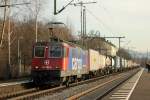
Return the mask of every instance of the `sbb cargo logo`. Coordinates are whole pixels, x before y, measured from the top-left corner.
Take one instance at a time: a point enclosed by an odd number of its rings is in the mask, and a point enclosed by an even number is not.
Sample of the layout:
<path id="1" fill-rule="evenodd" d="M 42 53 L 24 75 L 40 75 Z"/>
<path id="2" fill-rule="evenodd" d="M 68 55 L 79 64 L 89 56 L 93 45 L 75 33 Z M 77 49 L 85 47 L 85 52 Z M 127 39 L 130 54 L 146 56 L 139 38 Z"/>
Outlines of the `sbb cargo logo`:
<path id="1" fill-rule="evenodd" d="M 82 67 L 82 63 L 81 59 L 77 58 L 72 58 L 72 70 L 75 70 L 83 68 Z"/>
<path id="2" fill-rule="evenodd" d="M 44 63 L 45 65 L 49 65 L 49 60 L 45 60 Z"/>

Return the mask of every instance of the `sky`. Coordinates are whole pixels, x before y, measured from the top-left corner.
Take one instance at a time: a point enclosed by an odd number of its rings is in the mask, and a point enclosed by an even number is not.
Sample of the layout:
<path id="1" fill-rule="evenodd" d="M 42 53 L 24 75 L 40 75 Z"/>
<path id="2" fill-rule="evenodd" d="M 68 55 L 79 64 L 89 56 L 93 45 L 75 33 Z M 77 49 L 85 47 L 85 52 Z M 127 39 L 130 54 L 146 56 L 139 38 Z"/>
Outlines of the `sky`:
<path id="1" fill-rule="evenodd" d="M 87 31 L 93 30 L 98 31 L 100 31 L 102 37 L 103 36 L 125 36 L 126 38 L 122 40 L 121 46 L 127 48 L 133 49 L 137 51 L 146 52 L 150 47 L 148 44 L 150 44 L 150 38 L 149 40 L 150 34 L 150 8 L 149 3 L 150 5 L 150 0 L 82 0 L 83 2 L 96 1 L 98 2 L 96 4 L 92 4 L 86 5 L 87 11 Z M 55 20 L 63 22 L 72 26 L 74 30 L 74 34 L 76 34 L 78 30 L 79 32 L 80 30 L 80 7 L 75 7 L 71 5 L 66 8 L 63 12 L 55 16 L 53 14 L 53 0 L 49 0 L 45 6 L 45 8 L 46 8 L 42 14 L 44 19 L 52 19 L 54 18 Z M 58 3 L 57 9 L 59 10 L 60 9 L 71 0 L 57 0 L 57 5 Z M 111 41 L 117 45 L 118 41 L 117 39 L 111 39 Z M 79 0 L 75 0 L 76 3 Z"/>
<path id="2" fill-rule="evenodd" d="M 81 0 L 84 2 L 89 2 L 94 1 L 98 2 L 96 4 L 92 4 L 86 5 L 87 19 L 87 33 L 92 30 L 99 31 L 100 31 L 102 37 L 103 36 L 111 36 L 109 37 L 118 36 L 124 36 L 127 38 L 123 39 L 122 38 L 121 46 L 123 47 L 142 52 L 146 52 L 148 48 L 150 51 L 150 46 L 147 44 L 150 44 L 150 38 L 149 40 L 150 34 L 150 8 L 149 3 L 150 5 L 150 0 Z M 54 5 L 53 0 L 40 0 L 44 3 L 42 3 L 42 8 L 40 12 L 40 16 L 39 20 L 53 21 L 51 20 L 53 20 L 65 23 L 67 25 L 73 29 L 73 35 L 77 35 L 78 31 L 80 31 L 80 8 L 78 5 L 77 7 L 70 5 L 62 12 L 59 14 L 54 16 L 53 11 L 54 11 L 53 7 Z M 57 0 L 57 7 L 58 11 L 60 9 L 69 2 L 72 0 Z M 118 45 L 118 39 L 110 39 L 110 41 L 111 41 L 117 45 Z M 18 12 L 21 14 L 25 11 L 21 10 Z M 73 0 L 76 2 L 82 1 L 80 0 Z M 33 0 L 26 0 L 27 2 Z"/>

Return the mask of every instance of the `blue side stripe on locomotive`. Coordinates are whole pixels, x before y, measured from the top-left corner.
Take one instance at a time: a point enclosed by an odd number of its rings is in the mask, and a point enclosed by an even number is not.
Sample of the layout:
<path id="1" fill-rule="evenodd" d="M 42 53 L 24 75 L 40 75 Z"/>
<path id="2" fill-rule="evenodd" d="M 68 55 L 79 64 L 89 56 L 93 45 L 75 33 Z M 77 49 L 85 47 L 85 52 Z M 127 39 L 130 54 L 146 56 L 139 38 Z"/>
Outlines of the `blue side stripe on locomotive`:
<path id="1" fill-rule="evenodd" d="M 83 65 L 82 67 L 83 63 L 82 65 L 83 61 L 82 54 L 82 49 L 80 48 L 78 48 L 78 61 L 79 59 L 78 64 L 78 69 L 82 69 Z"/>
<path id="2" fill-rule="evenodd" d="M 82 50 L 82 66 L 86 66 L 87 68 L 88 64 L 88 60 L 87 62 L 88 57 L 87 59 L 88 55 L 88 52 L 84 50 Z"/>
<path id="3" fill-rule="evenodd" d="M 82 68 L 85 64 L 85 57 L 83 49 L 82 52 Z"/>
<path id="4" fill-rule="evenodd" d="M 72 70 L 72 48 L 70 46 L 69 51 L 69 60 L 68 58 L 69 61 L 68 66 L 68 70 Z"/>
<path id="5" fill-rule="evenodd" d="M 82 48 L 74 48 L 70 47 L 69 50 L 69 57 L 68 70 L 72 70 L 77 68 L 79 70 L 80 68 L 80 71 L 83 67 L 83 66 L 87 67 L 88 65 L 88 59 L 87 61 L 88 57 L 87 59 L 88 55 L 88 52 L 85 50 L 80 49 Z"/>

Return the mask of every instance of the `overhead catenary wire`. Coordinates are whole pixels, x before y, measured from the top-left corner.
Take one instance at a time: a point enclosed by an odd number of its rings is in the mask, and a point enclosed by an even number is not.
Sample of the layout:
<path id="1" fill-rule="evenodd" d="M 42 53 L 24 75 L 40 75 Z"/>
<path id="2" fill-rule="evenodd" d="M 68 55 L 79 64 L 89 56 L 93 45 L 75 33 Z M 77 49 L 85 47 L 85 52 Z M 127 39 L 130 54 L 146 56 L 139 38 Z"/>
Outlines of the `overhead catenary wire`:
<path id="1" fill-rule="evenodd" d="M 97 6 L 101 9 L 102 8 L 105 12 L 110 19 L 111 17 L 111 20 L 114 20 L 114 16 L 110 15 L 110 14 L 109 10 L 105 7 L 103 7 L 105 6 L 101 4 L 103 3 L 99 1 L 98 5 Z"/>
<path id="2" fill-rule="evenodd" d="M 72 3 L 69 5 L 80 6 L 81 8 L 81 35 L 82 45 L 84 45 L 84 38 L 86 34 L 86 6 L 85 5 L 89 4 L 93 4 L 98 2 L 81 2 L 83 1 L 76 3 Z"/>
<path id="3" fill-rule="evenodd" d="M 113 32 L 111 28 L 107 25 L 98 17 L 94 14 L 93 13 L 93 12 L 88 9 L 86 9 L 88 13 L 94 17 L 99 23 L 97 23 L 101 26 L 102 25 L 109 33 L 113 33 Z M 113 35 L 115 34 L 111 34 Z"/>
<path id="4" fill-rule="evenodd" d="M 72 0 L 67 4 L 61 8 L 61 9 L 57 11 L 57 7 L 56 4 L 57 6 L 57 2 L 58 1 L 54 0 L 54 15 L 56 15 L 60 13 L 70 5 L 74 0 Z"/>
<path id="5" fill-rule="evenodd" d="M 108 17 L 111 21 L 111 23 L 113 23 L 119 19 L 116 20 L 116 17 L 111 15 L 111 13 L 108 8 L 107 8 L 103 5 L 102 0 L 100 0 L 98 4 L 98 7 L 103 9 L 105 13 L 106 13 Z M 118 35 L 122 35 L 117 33 L 119 33 L 119 31 L 117 30 L 115 30 L 114 34 Z"/>

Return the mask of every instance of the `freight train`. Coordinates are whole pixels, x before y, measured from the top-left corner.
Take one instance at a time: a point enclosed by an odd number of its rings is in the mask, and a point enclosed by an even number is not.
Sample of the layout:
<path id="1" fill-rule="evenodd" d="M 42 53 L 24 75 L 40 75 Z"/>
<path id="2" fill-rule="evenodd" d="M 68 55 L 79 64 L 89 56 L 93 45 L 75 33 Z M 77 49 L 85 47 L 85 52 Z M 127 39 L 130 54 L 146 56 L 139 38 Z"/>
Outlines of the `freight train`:
<path id="1" fill-rule="evenodd" d="M 61 42 L 52 41 L 50 42 L 38 42 L 33 45 L 33 52 L 31 76 L 33 80 L 34 83 L 38 85 L 45 84 L 65 84 L 68 86 L 69 83 L 71 82 L 75 82 L 81 80 L 87 79 L 93 77 L 111 73 L 111 72 L 120 70 L 120 68 L 129 68 L 133 67 L 133 62 L 131 61 L 126 60 L 122 58 L 116 57 L 115 58 L 105 55 L 100 54 L 98 51 L 91 49 L 84 49 L 77 45 L 72 43 L 66 42 L 61 41 Z"/>

